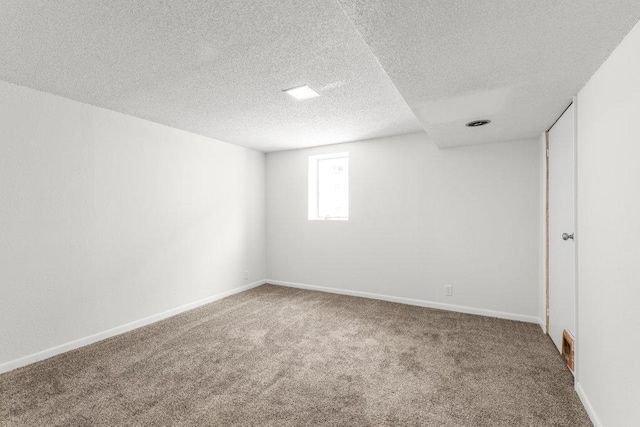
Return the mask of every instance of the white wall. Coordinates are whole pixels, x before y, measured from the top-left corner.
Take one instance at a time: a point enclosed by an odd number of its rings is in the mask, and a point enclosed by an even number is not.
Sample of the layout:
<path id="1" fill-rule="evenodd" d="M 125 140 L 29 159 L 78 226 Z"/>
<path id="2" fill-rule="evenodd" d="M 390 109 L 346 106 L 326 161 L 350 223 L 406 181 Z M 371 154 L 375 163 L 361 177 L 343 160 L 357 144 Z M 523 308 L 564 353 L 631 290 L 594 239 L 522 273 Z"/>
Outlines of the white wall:
<path id="1" fill-rule="evenodd" d="M 440 150 L 423 133 L 308 149 L 269 153 L 267 157 L 267 203 L 268 279 L 365 292 L 507 313 L 521 319 L 538 322 L 540 313 L 540 226 L 540 146 L 537 140 L 504 143 Z M 344 151 L 350 152 L 350 221 L 307 221 L 307 160 L 309 155 Z M 444 297 L 444 284 L 454 285 L 454 297 Z"/>
<path id="2" fill-rule="evenodd" d="M 578 390 L 591 412 L 604 426 L 623 426 L 640 425 L 640 365 L 637 360 L 640 353 L 640 208 L 640 80 L 640 24 L 638 24 L 578 94 L 577 111 L 577 134 L 578 206 L 576 242 L 578 246 L 578 346 L 577 363 L 579 383 Z"/>
<path id="3" fill-rule="evenodd" d="M 29 89 L 0 82 L 0 368 L 13 366 L 8 362 L 258 281 L 266 276 L 265 239 L 265 154 Z M 244 280 L 244 269 L 250 272 L 249 280 Z"/>

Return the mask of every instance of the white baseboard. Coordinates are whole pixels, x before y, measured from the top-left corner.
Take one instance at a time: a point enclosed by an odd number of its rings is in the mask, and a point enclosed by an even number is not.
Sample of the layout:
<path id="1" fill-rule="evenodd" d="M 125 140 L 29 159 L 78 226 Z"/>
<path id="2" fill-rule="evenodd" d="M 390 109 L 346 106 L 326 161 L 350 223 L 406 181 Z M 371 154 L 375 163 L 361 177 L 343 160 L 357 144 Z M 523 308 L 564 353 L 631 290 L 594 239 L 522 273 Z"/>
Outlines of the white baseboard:
<path id="1" fill-rule="evenodd" d="M 181 313 L 221 299 L 256 287 L 266 283 L 283 286 L 375 299 L 417 306 L 439 309 L 456 312 L 486 316 L 539 324 L 542 328 L 543 323 L 541 319 L 531 316 L 489 310 L 407 298 L 334 288 L 275 280 L 260 280 L 247 285 L 236 288 L 154 315 L 76 340 L 4 363 L 0 365 L 0 374 L 82 347 L 156 322 Z"/>
<path id="2" fill-rule="evenodd" d="M 289 287 L 332 293 L 381 300 L 411 305 L 438 309 L 456 312 L 513 320 L 542 325 L 542 320 L 534 316 L 522 315 L 513 313 L 503 312 L 449 304 L 408 298 L 357 291 L 290 282 L 267 279 L 265 283 Z"/>
<path id="3" fill-rule="evenodd" d="M 576 381 L 575 386 L 575 390 L 579 397 L 582 403 L 594 426 L 595 427 L 602 427 L 603 425 L 586 395 L 580 383 Z"/>
<path id="4" fill-rule="evenodd" d="M 222 292 L 206 298 L 154 315 L 132 322 L 89 336 L 82 338 L 17 359 L 0 364 L 0 374 L 11 371 L 18 368 L 82 347 L 159 321 L 176 315 L 181 313 L 221 299 L 256 287 L 268 282 L 264 280 L 260 280 L 228 291 Z"/>
<path id="5" fill-rule="evenodd" d="M 544 334 L 547 334 L 546 326 L 546 322 L 542 319 L 538 319 L 539 326 L 540 326 Z"/>

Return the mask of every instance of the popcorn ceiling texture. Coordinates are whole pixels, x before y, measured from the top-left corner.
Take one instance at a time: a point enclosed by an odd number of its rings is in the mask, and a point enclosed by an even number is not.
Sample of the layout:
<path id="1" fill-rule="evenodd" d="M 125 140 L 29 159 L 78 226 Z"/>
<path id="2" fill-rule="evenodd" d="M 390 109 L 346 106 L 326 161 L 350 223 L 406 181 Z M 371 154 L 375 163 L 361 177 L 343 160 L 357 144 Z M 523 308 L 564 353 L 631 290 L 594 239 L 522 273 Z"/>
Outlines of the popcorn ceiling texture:
<path id="1" fill-rule="evenodd" d="M 7 0 L 0 9 L 0 79 L 229 142 L 265 151 L 310 146 L 421 131 L 421 126 L 337 3 L 323 0 L 240 0 L 206 1 L 189 0 L 147 1 L 113 0 L 67 0 L 59 1 Z M 321 97 L 301 102 L 292 99 L 281 90 L 306 83 L 320 93 Z"/>
<path id="2" fill-rule="evenodd" d="M 332 294 L 265 285 L 162 321 L 0 376 L 0 425 L 5 426 L 229 426 L 491 426 L 591 426 L 590 422 L 573 389 L 573 378 L 552 343 L 537 325 Z"/>
<path id="3" fill-rule="evenodd" d="M 522 139 L 538 136 L 550 126 L 571 102 L 573 97 L 631 29 L 640 16 L 640 0 L 603 0 L 480 0 L 476 1 L 406 0 L 338 0 L 395 85 L 421 121 L 426 131 L 440 147 Z M 485 118 L 493 120 L 490 126 L 474 129 L 464 128 L 465 122 Z"/>
<path id="4" fill-rule="evenodd" d="M 431 0 L 227 0 L 223 1 L 169 0 L 132 1 L 128 0 L 5 0 L 0 9 L 0 79 L 240 145 L 266 151 L 296 148 L 374 138 L 426 130 L 439 147 L 522 139 L 538 136 L 549 127 L 640 16 L 640 3 L 636 0 L 443 1 Z M 323 96 L 302 102 L 291 100 L 281 90 L 306 83 Z M 490 127 L 465 129 L 464 122 L 481 118 L 492 119 Z"/>

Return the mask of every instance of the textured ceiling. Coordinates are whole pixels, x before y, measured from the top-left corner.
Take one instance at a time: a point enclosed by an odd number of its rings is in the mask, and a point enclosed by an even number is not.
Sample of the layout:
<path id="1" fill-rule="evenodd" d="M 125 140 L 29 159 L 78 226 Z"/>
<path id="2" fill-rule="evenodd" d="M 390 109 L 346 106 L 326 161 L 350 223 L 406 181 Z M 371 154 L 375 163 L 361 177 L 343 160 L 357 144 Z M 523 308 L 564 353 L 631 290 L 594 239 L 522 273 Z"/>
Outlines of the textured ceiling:
<path id="1" fill-rule="evenodd" d="M 134 1 L 128 0 L 2 0 L 0 11 L 0 79 L 241 145 L 267 151 L 342 142 L 418 131 L 422 128 L 363 40 L 335 1 L 315 0 Z M 295 101 L 281 90 L 306 83 L 323 96 L 302 102 Z"/>
<path id="2" fill-rule="evenodd" d="M 263 151 L 297 148 L 378 137 L 424 130 L 442 147 L 536 137 L 549 126 L 640 17 L 639 0 L 471 0 L 304 0 L 144 0 L 3 0 L 0 7 L 0 79 Z M 322 95 L 300 103 L 283 94 L 281 90 L 305 84 Z M 463 127 L 468 120 L 491 118 L 490 126 L 472 129 Z"/>
<path id="3" fill-rule="evenodd" d="M 640 1 L 636 0 L 448 0 L 338 0 L 391 79 L 435 142 L 441 147 L 536 137 L 549 127 L 569 104 L 574 96 L 640 18 Z M 482 128 L 467 128 L 463 125 L 473 119 L 492 119 L 492 124 Z"/>

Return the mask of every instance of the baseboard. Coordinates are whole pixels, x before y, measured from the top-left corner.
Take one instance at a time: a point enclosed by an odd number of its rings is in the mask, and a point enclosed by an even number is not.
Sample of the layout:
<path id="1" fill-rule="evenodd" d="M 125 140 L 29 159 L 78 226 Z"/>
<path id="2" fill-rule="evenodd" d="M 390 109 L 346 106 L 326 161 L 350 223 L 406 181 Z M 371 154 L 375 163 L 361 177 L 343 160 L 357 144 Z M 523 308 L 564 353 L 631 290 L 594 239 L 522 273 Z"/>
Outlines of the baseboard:
<path id="1" fill-rule="evenodd" d="M 266 283 L 282 286 L 340 294 L 375 299 L 417 306 L 439 309 L 450 311 L 519 321 L 538 324 L 544 329 L 542 320 L 535 317 L 517 314 L 442 303 L 350 290 L 275 280 L 261 280 L 228 291 L 222 292 L 206 298 L 154 315 L 85 337 L 11 361 L 0 364 L 0 374 L 85 346 L 159 321 L 221 299 L 256 287 Z M 581 395 L 576 384 L 576 390 L 584 403 L 586 398 Z"/>
<path id="2" fill-rule="evenodd" d="M 586 395 L 580 383 L 576 381 L 575 386 L 575 390 L 579 397 L 582 403 L 594 426 L 595 427 L 602 427 L 603 425 Z"/>
<path id="3" fill-rule="evenodd" d="M 542 319 L 538 318 L 537 321 L 542 330 L 543 333 L 546 334 L 547 334 L 546 326 L 546 322 Z"/>
<path id="4" fill-rule="evenodd" d="M 159 321 L 227 297 L 256 287 L 266 283 L 266 280 L 260 280 L 234 289 L 219 293 L 209 297 L 154 315 L 76 340 L 11 361 L 0 364 L 0 374 L 64 353 L 130 331 Z"/>
<path id="5" fill-rule="evenodd" d="M 312 290 L 345 295 L 361 297 L 418 306 L 438 309 L 456 312 L 513 320 L 542 325 L 542 320 L 534 316 L 522 315 L 513 313 L 503 312 L 449 304 L 408 298 L 357 291 L 334 288 L 305 284 L 268 279 L 265 283 L 289 287 Z"/>

